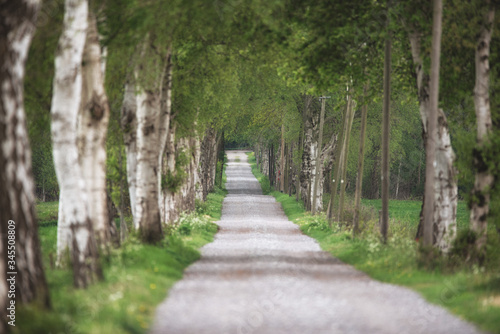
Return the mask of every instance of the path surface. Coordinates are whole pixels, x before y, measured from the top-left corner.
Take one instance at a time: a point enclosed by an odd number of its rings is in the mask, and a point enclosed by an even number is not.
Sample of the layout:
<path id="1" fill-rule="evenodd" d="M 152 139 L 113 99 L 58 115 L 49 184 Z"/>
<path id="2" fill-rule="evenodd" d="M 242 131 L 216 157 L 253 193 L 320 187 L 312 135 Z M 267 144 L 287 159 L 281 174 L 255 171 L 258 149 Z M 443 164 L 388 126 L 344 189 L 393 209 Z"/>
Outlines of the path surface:
<path id="1" fill-rule="evenodd" d="M 213 242 L 203 247 L 201 259 L 187 269 L 183 279 L 174 285 L 165 301 L 158 307 L 155 320 L 151 333 L 219 334 L 260 333 L 272 334 L 315 333 L 479 333 L 473 326 L 451 315 L 443 309 L 427 303 L 416 293 L 404 288 L 378 282 L 322 251 L 316 241 L 302 234 L 296 225 L 287 220 L 279 203 L 271 196 L 262 195 L 260 185 L 252 174 L 244 152 L 228 151 L 227 182 L 228 195 L 224 201 L 220 229 Z"/>

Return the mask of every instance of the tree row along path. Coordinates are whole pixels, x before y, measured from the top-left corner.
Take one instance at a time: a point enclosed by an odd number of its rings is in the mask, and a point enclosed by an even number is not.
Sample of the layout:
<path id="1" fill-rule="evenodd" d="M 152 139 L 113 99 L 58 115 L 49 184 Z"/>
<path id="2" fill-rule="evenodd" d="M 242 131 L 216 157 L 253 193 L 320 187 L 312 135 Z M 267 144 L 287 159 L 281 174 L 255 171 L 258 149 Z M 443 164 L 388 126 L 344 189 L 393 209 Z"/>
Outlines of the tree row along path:
<path id="1" fill-rule="evenodd" d="M 201 259 L 187 269 L 183 279 L 174 285 L 165 301 L 158 307 L 151 333 L 212 333 L 216 334 L 235 333 L 267 333 L 272 334 L 311 333 L 479 333 L 476 328 L 452 315 L 440 307 L 427 303 L 417 293 L 404 288 L 376 281 L 323 251 L 315 240 L 302 234 L 298 227 L 287 219 L 280 204 L 271 196 L 262 195 L 260 184 L 252 174 L 244 151 L 228 151 L 227 184 L 228 194 L 224 201 L 221 219 L 218 223 L 220 229 L 213 242 L 203 247 Z"/>

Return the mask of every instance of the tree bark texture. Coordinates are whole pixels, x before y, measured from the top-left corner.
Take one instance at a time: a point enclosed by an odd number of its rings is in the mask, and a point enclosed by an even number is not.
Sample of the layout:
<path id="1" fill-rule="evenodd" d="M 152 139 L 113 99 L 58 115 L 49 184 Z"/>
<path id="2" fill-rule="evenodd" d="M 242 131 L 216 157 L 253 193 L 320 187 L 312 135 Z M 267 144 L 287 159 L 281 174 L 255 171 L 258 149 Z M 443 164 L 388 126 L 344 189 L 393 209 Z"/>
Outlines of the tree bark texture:
<path id="1" fill-rule="evenodd" d="M 368 107 L 366 99 L 367 95 L 367 88 L 365 85 L 364 90 L 364 96 L 365 100 L 361 110 L 361 117 L 360 140 L 359 145 L 358 166 L 356 182 L 355 197 L 355 207 L 353 221 L 353 236 L 359 233 L 360 207 L 361 209 L 362 183 L 363 179 L 364 161 L 365 146 L 366 134 L 367 112 Z"/>
<path id="2" fill-rule="evenodd" d="M 490 48 L 495 12 L 494 6 L 487 1 L 488 7 L 477 43 L 475 54 L 475 62 L 476 78 L 474 92 L 474 97 L 475 111 L 477 123 L 477 147 L 474 152 L 474 163 L 476 171 L 471 203 L 470 207 L 471 211 L 470 216 L 471 228 L 477 233 L 478 237 L 476 244 L 477 248 L 481 250 L 486 245 L 487 237 L 487 222 L 490 200 L 490 190 L 494 183 L 494 177 L 489 171 L 482 155 L 482 148 L 485 142 L 488 141 L 488 135 L 491 131 L 492 125 L 489 90 L 489 75 L 490 67 L 489 62 L 490 52 Z"/>
<path id="3" fill-rule="evenodd" d="M 438 126 L 436 139 L 436 166 L 434 170 L 434 185 L 433 244 L 438 247 L 444 252 L 448 251 L 451 244 L 456 235 L 456 213 L 458 201 L 458 191 L 456 177 L 456 170 L 454 166 L 455 155 L 451 145 L 451 140 L 448 128 L 446 117 L 442 110 L 438 108 Z M 429 93 L 430 89 L 429 86 L 430 80 L 429 75 L 425 73 L 423 66 L 423 60 L 421 52 L 421 33 L 417 31 L 411 31 L 410 35 L 411 49 L 416 72 L 417 85 L 419 102 L 419 109 L 422 123 L 424 147 L 427 153 L 428 133 L 428 117 L 430 108 Z M 419 239 L 423 236 L 423 213 L 425 209 L 425 193 L 421 211 L 419 225 L 416 238 Z"/>
<path id="4" fill-rule="evenodd" d="M 107 205 L 106 180 L 106 139 L 110 113 L 108 102 L 104 87 L 104 75 L 102 71 L 101 52 L 95 15 L 89 11 L 88 20 L 88 26 L 82 62 L 82 97 L 80 111 L 78 119 L 78 136 L 79 160 L 89 200 L 89 215 L 92 222 L 98 246 L 103 250 L 107 249 L 111 241 L 112 236 L 117 237 L 116 228 L 113 220 L 109 220 Z"/>
<path id="5" fill-rule="evenodd" d="M 61 192 L 60 214 L 58 225 L 58 257 L 60 261 L 66 249 L 70 251 L 74 275 L 74 283 L 76 287 L 85 287 L 97 280 L 102 278 L 102 274 L 92 222 L 90 218 L 88 205 L 89 201 L 83 173 L 79 161 L 77 121 L 82 99 L 82 71 L 81 67 L 87 29 L 88 3 L 83 0 L 66 0 L 63 30 L 60 39 L 55 61 L 55 74 L 51 112 L 52 120 L 51 128 L 53 147 L 54 163 Z"/>
<path id="6" fill-rule="evenodd" d="M 45 307 L 51 306 L 42 262 L 35 208 L 35 190 L 31 162 L 31 149 L 29 144 L 24 107 L 23 85 L 25 73 L 25 65 L 29 47 L 35 31 L 35 23 L 40 1 L 21 1 L 3 3 L 0 13 L 1 24 L 0 29 L 0 109 L 0 256 L 0 306 L 4 315 L 0 321 L 0 332 L 6 331 L 8 293 L 7 272 L 16 272 L 16 299 L 24 304 L 36 300 Z M 11 262 L 14 250 L 15 264 Z"/>
<path id="7" fill-rule="evenodd" d="M 382 136 L 382 168 L 381 173 L 382 213 L 380 225 L 382 238 L 386 243 L 389 223 L 389 212 L 388 208 L 389 202 L 389 187 L 390 183 L 389 174 L 390 170 L 389 149 L 390 121 L 391 83 L 391 75 L 392 69 L 391 64 L 392 52 L 391 33 L 388 29 L 388 35 L 385 42 L 384 76 L 384 90 L 383 113 Z M 390 21 L 390 17 L 388 14 L 387 21 L 387 28 L 389 28 Z"/>

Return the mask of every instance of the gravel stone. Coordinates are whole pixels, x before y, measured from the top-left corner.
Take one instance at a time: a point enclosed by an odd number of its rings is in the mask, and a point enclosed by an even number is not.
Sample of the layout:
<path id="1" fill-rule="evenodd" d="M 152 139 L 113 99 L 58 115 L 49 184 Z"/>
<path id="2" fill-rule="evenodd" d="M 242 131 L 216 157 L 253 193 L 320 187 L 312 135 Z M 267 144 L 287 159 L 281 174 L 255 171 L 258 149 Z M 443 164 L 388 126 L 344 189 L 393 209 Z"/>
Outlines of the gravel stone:
<path id="1" fill-rule="evenodd" d="M 376 281 L 359 271 L 324 252 L 315 240 L 302 234 L 298 227 L 287 219 L 280 204 L 271 196 L 263 196 L 260 185 L 252 174 L 244 151 L 228 151 L 227 187 L 229 193 L 224 200 L 221 220 L 217 224 L 221 227 L 214 241 L 201 249 L 202 258 L 186 269 L 183 279 L 175 284 L 170 291 L 168 297 L 157 309 L 151 333 L 236 334 L 263 333 L 270 334 L 317 333 L 480 333 L 474 326 L 452 315 L 443 308 L 430 304 L 416 293 L 408 289 Z"/>

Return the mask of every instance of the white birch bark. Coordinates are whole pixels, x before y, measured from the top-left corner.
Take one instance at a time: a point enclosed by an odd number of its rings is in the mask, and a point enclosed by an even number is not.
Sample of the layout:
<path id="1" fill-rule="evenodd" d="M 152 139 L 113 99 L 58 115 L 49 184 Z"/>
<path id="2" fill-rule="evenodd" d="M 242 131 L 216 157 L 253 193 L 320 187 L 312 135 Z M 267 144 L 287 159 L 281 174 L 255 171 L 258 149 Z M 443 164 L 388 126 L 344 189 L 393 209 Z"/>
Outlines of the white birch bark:
<path id="1" fill-rule="evenodd" d="M 159 152 L 158 124 L 160 108 L 159 96 L 155 92 L 145 91 L 138 86 L 136 93 L 137 109 L 137 169 L 136 192 L 136 201 L 134 221 L 135 226 L 139 226 L 141 237 L 146 243 L 154 243 L 162 239 L 162 228 L 160 218 L 158 184 L 159 163 L 158 150 Z"/>
<path id="2" fill-rule="evenodd" d="M 494 183 L 494 177 L 489 171 L 482 156 L 481 148 L 488 139 L 488 134 L 491 132 L 492 124 L 489 90 L 489 75 L 490 67 L 489 63 L 490 51 L 490 46 L 492 34 L 495 11 L 494 7 L 487 1 L 489 8 L 485 16 L 482 28 L 477 43 L 475 54 L 475 64 L 476 76 L 474 92 L 474 97 L 475 111 L 477 123 L 477 141 L 478 149 L 474 155 L 476 171 L 474 187 L 472 191 L 472 202 L 470 216 L 471 227 L 478 235 L 478 239 L 476 243 L 477 248 L 481 249 L 486 245 L 487 237 L 487 221 L 489 210 L 490 196 L 489 192 Z"/>
<path id="3" fill-rule="evenodd" d="M 433 245 L 439 248 L 442 252 L 446 253 L 456 235 L 456 214 L 458 197 L 458 193 L 456 177 L 456 171 L 454 165 L 455 155 L 451 145 L 451 141 L 445 114 L 441 109 L 438 109 L 438 121 L 436 143 L 436 164 L 434 174 L 434 194 L 435 198 L 434 211 Z M 424 71 L 421 53 L 421 33 L 413 31 L 410 35 L 411 49 L 414 63 L 416 70 L 418 95 L 419 101 L 419 110 L 421 117 L 423 130 L 424 146 L 426 145 L 428 138 L 427 129 L 428 117 L 430 108 L 429 97 L 429 76 Z M 422 237 L 423 229 L 423 216 L 424 204 L 421 213 L 420 222 L 417 234 L 417 238 Z"/>
<path id="4" fill-rule="evenodd" d="M 14 6 L 6 6 L 0 10 L 0 64 L 0 205 L 0 306 L 3 315 L 0 321 L 0 333 L 6 330 L 6 321 L 14 320 L 8 318 L 6 309 L 8 300 L 7 272 L 16 272 L 16 301 L 25 303 L 37 300 L 44 306 L 48 306 L 50 302 L 42 263 L 35 209 L 35 191 L 31 163 L 31 149 L 29 144 L 24 107 L 24 96 L 23 87 L 26 61 L 30 44 L 35 32 L 35 23 L 40 1 L 20 1 Z M 15 241 L 15 264 L 9 262 L 8 254 L 12 256 L 13 241 Z M 10 233 L 15 230 L 15 236 Z"/>
<path id="5" fill-rule="evenodd" d="M 137 164 L 137 104 L 135 96 L 135 85 L 133 81 L 125 84 L 124 91 L 124 99 L 121 112 L 121 123 L 126 151 L 126 157 L 127 177 L 129 192 L 131 213 L 133 217 L 137 217 L 136 210 L 136 202 Z M 139 228 L 138 223 L 134 218 L 134 228 L 138 230 Z"/>
<path id="6" fill-rule="evenodd" d="M 58 258 L 60 261 L 65 249 L 70 250 L 74 276 L 74 284 L 78 287 L 85 287 L 97 279 L 103 278 L 98 258 L 97 247 L 88 208 L 88 195 L 79 161 L 77 142 L 77 120 L 81 102 L 82 82 L 81 66 L 87 28 L 88 3 L 84 0 L 66 0 L 64 22 L 55 61 L 55 76 L 51 111 L 52 121 L 51 128 L 53 147 L 54 163 L 61 193 L 65 194 L 62 209 L 64 218 L 58 222 L 58 229 L 64 230 L 59 235 L 68 239 L 58 240 Z"/>
<path id="7" fill-rule="evenodd" d="M 106 139 L 109 120 L 109 109 L 108 102 L 104 87 L 104 78 L 102 70 L 101 53 L 97 29 L 96 19 L 92 12 L 88 15 L 88 27 L 82 65 L 82 98 L 78 126 L 79 159 L 88 196 L 89 215 L 92 222 L 98 245 L 103 249 L 107 249 L 111 236 L 111 223 L 108 216 L 106 186 Z"/>

